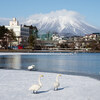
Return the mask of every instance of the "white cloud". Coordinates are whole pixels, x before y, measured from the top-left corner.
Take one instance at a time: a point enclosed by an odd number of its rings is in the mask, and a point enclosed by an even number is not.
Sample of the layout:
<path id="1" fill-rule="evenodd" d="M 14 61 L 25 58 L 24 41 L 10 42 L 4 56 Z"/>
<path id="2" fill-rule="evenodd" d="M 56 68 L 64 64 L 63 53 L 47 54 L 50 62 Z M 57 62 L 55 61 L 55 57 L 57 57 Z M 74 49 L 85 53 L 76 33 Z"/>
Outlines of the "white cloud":
<path id="1" fill-rule="evenodd" d="M 10 20 L 12 19 L 8 18 L 0 18 L 0 25 L 8 25 Z"/>
<path id="2" fill-rule="evenodd" d="M 29 17 L 30 18 L 36 18 L 36 20 L 39 16 L 40 18 L 45 16 L 50 17 L 56 17 L 63 16 L 72 17 L 76 17 L 77 18 L 78 17 L 83 18 L 80 14 L 74 11 L 69 11 L 64 9 L 62 10 L 52 11 L 52 12 L 45 14 L 40 13 L 42 14 L 36 14 Z"/>
<path id="3" fill-rule="evenodd" d="M 18 18 L 18 19 L 21 25 L 22 24 L 29 24 L 29 25 L 33 24 L 37 21 L 45 19 L 46 20 L 48 18 L 52 18 L 50 19 L 54 18 L 52 19 L 56 18 L 61 17 L 59 18 L 63 17 L 63 20 L 65 16 L 67 20 L 68 20 L 72 19 L 70 20 L 75 19 L 82 20 L 85 18 L 82 16 L 77 12 L 73 11 L 69 11 L 65 9 L 62 10 L 52 11 L 52 12 L 44 14 L 43 13 L 37 14 L 32 15 L 27 18 Z M 8 25 L 10 20 L 13 20 L 10 18 L 0 18 L 0 25 Z"/>
<path id="4" fill-rule="evenodd" d="M 73 11 L 69 11 L 65 9 L 61 10 L 53 11 L 52 12 L 44 14 L 40 13 L 41 14 L 36 14 L 32 15 L 27 18 L 26 19 L 26 24 L 32 24 L 37 20 L 43 20 L 45 17 L 45 19 L 49 18 L 53 19 L 52 18 L 64 17 L 62 18 L 66 17 L 67 21 L 68 20 L 72 19 L 70 20 L 74 19 L 72 20 L 76 19 L 80 20 L 84 20 L 84 17 L 82 16 L 77 12 Z"/>

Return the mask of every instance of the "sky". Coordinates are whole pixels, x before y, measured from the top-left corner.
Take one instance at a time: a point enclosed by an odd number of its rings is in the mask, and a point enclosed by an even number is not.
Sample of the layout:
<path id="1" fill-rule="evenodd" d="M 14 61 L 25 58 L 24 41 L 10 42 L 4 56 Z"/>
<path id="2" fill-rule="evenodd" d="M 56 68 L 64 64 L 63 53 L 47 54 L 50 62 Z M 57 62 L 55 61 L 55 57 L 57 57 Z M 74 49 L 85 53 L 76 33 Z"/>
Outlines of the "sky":
<path id="1" fill-rule="evenodd" d="M 65 9 L 70 11 L 74 11 L 79 13 L 83 16 L 84 16 L 86 21 L 95 26 L 100 28 L 100 21 L 99 23 L 100 15 L 100 0 L 0 0 L 0 18 L 11 18 L 15 17 L 19 19 L 27 18 L 32 15 L 37 14 L 43 13 L 43 14 L 52 12 L 53 11 Z"/>

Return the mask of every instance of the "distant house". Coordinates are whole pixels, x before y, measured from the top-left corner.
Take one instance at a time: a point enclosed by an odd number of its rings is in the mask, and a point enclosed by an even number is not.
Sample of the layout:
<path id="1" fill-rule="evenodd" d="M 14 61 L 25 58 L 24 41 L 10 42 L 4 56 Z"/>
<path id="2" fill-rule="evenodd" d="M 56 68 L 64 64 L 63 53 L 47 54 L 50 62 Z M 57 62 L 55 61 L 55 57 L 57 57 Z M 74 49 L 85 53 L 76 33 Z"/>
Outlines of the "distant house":
<path id="1" fill-rule="evenodd" d="M 9 22 L 9 26 L 4 26 L 10 30 L 12 29 L 14 32 L 16 36 L 17 40 L 17 43 L 16 41 L 11 44 L 16 45 L 17 45 L 21 44 L 26 45 L 28 41 L 29 33 L 29 28 L 27 27 L 25 27 L 21 25 L 19 25 L 19 22 L 15 19 L 17 18 L 13 18 L 13 20 Z"/>
<path id="2" fill-rule="evenodd" d="M 86 35 L 83 37 L 85 41 L 96 40 L 100 40 L 100 33 L 92 33 L 94 34 L 90 34 Z"/>
<path id="3" fill-rule="evenodd" d="M 53 42 L 54 41 L 59 41 L 63 39 L 57 34 L 53 34 L 52 37 Z"/>

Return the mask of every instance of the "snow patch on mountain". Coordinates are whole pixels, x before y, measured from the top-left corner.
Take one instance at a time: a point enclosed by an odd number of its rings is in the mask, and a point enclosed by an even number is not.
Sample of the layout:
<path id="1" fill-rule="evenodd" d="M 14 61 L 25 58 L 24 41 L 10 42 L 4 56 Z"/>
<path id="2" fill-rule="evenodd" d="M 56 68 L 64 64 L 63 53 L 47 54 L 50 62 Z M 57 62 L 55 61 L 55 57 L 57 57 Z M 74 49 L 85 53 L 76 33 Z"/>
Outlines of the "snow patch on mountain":
<path id="1" fill-rule="evenodd" d="M 52 12 L 45 14 L 37 14 L 33 15 L 26 19 L 26 21 L 24 23 L 28 25 L 33 25 L 37 26 L 37 29 L 38 27 L 40 33 L 52 32 L 56 32 L 60 34 L 61 35 L 81 35 L 90 34 L 94 32 L 100 32 L 100 30 L 93 26 L 89 24 L 84 21 L 84 17 L 82 16 L 78 13 L 74 11 L 70 11 L 63 9 L 64 10 L 60 10 L 58 11 Z"/>

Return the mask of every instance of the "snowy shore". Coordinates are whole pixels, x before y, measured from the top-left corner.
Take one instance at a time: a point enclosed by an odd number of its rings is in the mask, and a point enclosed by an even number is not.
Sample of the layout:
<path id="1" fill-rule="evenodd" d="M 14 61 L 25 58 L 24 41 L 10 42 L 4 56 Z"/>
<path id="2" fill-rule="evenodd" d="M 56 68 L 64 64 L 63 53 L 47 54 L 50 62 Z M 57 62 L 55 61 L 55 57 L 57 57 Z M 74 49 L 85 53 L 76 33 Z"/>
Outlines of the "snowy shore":
<path id="1" fill-rule="evenodd" d="M 63 76 L 59 78 L 60 84 L 61 84 L 58 91 L 54 91 L 53 88 L 53 84 L 55 80 L 57 74 L 55 73 L 50 73 L 38 72 L 32 71 L 14 70 L 6 70 L 0 69 L 0 100 L 100 100 L 100 81 L 98 80 L 87 77 L 82 76 L 66 75 L 61 75 Z M 33 94 L 32 91 L 27 90 L 32 86 L 30 85 L 35 84 L 39 83 L 38 82 L 38 76 L 42 74 L 43 75 L 45 76 L 41 79 L 43 86 L 38 92 L 38 94 Z"/>

